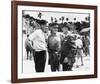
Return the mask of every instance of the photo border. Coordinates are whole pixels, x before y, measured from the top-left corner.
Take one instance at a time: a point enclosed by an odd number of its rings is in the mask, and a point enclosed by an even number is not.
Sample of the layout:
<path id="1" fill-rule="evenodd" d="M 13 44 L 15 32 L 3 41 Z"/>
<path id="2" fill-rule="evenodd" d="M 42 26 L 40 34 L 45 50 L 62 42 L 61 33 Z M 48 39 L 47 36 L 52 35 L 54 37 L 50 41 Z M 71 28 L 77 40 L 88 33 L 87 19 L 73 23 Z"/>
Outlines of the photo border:
<path id="1" fill-rule="evenodd" d="M 66 4 L 50 3 L 38 2 L 24 1 L 11 1 L 11 82 L 14 83 L 30 82 L 33 82 L 46 81 L 62 80 L 67 80 L 71 79 L 69 80 L 76 79 L 82 79 L 93 78 L 97 78 L 97 6 L 87 5 L 70 4 Z M 18 7 L 19 5 L 28 6 L 34 6 L 47 7 L 51 7 L 62 8 L 66 8 L 81 9 L 90 9 L 94 10 L 94 74 L 87 75 L 83 75 L 67 76 L 52 77 L 36 78 L 32 78 L 18 79 L 18 64 L 17 66 L 18 62 L 17 64 L 18 56 L 18 49 L 17 51 L 18 47 L 18 27 L 17 22 L 18 24 L 18 17 L 17 19 L 18 13 Z"/>

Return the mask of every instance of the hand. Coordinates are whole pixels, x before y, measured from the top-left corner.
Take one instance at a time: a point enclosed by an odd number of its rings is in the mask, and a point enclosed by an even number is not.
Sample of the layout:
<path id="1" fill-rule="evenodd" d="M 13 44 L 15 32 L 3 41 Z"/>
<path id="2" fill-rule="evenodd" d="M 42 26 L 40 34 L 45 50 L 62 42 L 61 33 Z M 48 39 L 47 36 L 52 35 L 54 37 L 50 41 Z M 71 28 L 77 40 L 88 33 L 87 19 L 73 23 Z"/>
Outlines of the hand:
<path id="1" fill-rule="evenodd" d="M 69 58 L 65 57 L 63 63 L 68 63 L 68 59 Z"/>

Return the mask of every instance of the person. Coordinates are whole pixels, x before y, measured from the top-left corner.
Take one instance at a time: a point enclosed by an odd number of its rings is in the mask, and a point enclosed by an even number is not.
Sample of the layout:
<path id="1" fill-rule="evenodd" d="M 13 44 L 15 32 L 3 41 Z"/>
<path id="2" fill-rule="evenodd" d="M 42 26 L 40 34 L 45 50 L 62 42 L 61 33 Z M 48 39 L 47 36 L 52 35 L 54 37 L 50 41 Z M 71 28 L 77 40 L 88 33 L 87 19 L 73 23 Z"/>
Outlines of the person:
<path id="1" fill-rule="evenodd" d="M 89 36 L 87 36 L 85 35 L 82 39 L 83 43 L 83 46 L 84 50 L 83 50 L 86 56 L 88 56 L 90 54 L 89 49 L 90 44 L 89 40 Z"/>
<path id="2" fill-rule="evenodd" d="M 33 48 L 35 51 L 34 59 L 35 67 L 36 72 L 44 72 L 45 68 L 46 56 L 47 44 L 46 44 L 44 32 L 47 31 L 45 29 L 47 26 L 47 21 L 45 20 L 39 20 L 36 22 L 40 25 L 40 29 L 38 25 L 38 28 L 31 34 L 30 34 L 29 38 L 33 43 Z"/>
<path id="3" fill-rule="evenodd" d="M 77 49 L 76 60 L 76 66 L 78 69 L 80 65 L 83 66 L 83 55 L 82 57 L 83 51 L 83 46 L 82 39 L 80 35 L 76 35 L 78 36 L 75 42 L 76 44 Z"/>
<path id="4" fill-rule="evenodd" d="M 31 61 L 32 58 L 32 54 L 34 51 L 32 47 L 33 43 L 30 42 L 33 42 L 29 40 L 29 35 L 27 35 L 27 37 L 25 41 L 25 47 L 27 55 L 27 61 L 29 57 Z"/>
<path id="5" fill-rule="evenodd" d="M 49 37 L 48 38 L 48 45 L 49 59 L 49 63 L 51 66 L 51 71 L 55 72 L 53 71 L 59 71 L 60 65 L 60 49 L 61 45 L 60 38 L 57 34 L 58 30 L 58 24 L 56 23 L 52 23 L 51 29 L 51 33 Z"/>
<path id="6" fill-rule="evenodd" d="M 90 54 L 90 49 L 89 51 L 90 43 L 89 38 L 90 40 L 89 36 L 86 36 L 86 41 L 85 39 L 86 47 L 86 56 L 89 56 Z"/>
<path id="7" fill-rule="evenodd" d="M 30 17 L 32 17 L 28 14 L 27 14 L 23 16 L 23 28 L 25 31 L 26 35 L 29 35 L 30 23 Z"/>
<path id="8" fill-rule="evenodd" d="M 63 71 L 71 71 L 74 63 L 75 63 L 75 47 L 74 36 L 70 33 L 69 32 L 69 27 L 66 25 L 64 25 L 62 29 L 62 30 L 65 35 L 65 36 L 62 42 L 61 43 L 61 56 L 60 63 L 61 61 Z"/>

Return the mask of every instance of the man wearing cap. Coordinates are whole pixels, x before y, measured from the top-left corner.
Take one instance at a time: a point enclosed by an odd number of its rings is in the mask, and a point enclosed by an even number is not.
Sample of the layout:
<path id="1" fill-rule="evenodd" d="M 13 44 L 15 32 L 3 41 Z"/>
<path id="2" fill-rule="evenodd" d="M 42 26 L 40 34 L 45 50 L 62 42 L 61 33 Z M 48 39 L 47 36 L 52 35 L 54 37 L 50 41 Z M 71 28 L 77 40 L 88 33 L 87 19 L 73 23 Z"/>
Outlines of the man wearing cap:
<path id="1" fill-rule="evenodd" d="M 37 23 L 38 24 L 40 25 L 40 28 L 38 28 L 31 34 L 30 34 L 29 38 L 33 43 L 33 48 L 35 51 L 34 60 L 35 64 L 35 68 L 36 72 L 44 72 L 46 59 L 46 55 L 47 45 L 46 44 L 44 32 L 47 30 L 45 30 L 47 22 L 48 21 L 43 20 L 38 20 Z"/>
<path id="2" fill-rule="evenodd" d="M 63 33 L 64 31 L 65 36 L 61 44 L 61 56 L 60 63 L 61 61 L 63 71 L 71 71 L 74 63 L 75 61 L 75 55 L 74 54 L 75 50 L 75 46 L 73 45 L 75 45 L 74 41 L 74 37 L 70 34 L 72 33 L 68 33 L 69 29 L 67 25 L 64 25 L 62 29 Z"/>
<path id="3" fill-rule="evenodd" d="M 49 63 L 51 66 L 51 71 L 59 71 L 59 70 L 60 60 L 59 62 L 60 58 L 60 48 L 61 46 L 60 37 L 57 35 L 58 27 L 57 23 L 52 23 L 51 30 L 51 34 L 48 38 L 48 45 L 49 59 Z"/>

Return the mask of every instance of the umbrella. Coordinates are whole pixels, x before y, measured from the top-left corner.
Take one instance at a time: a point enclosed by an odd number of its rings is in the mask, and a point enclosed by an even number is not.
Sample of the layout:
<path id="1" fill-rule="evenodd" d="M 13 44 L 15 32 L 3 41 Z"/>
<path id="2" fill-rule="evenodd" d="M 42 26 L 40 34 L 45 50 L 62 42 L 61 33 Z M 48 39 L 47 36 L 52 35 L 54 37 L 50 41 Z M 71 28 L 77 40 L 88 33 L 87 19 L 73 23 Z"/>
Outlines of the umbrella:
<path id="1" fill-rule="evenodd" d="M 90 28 L 85 28 L 81 30 L 80 33 L 83 33 L 91 31 L 90 30 Z"/>

